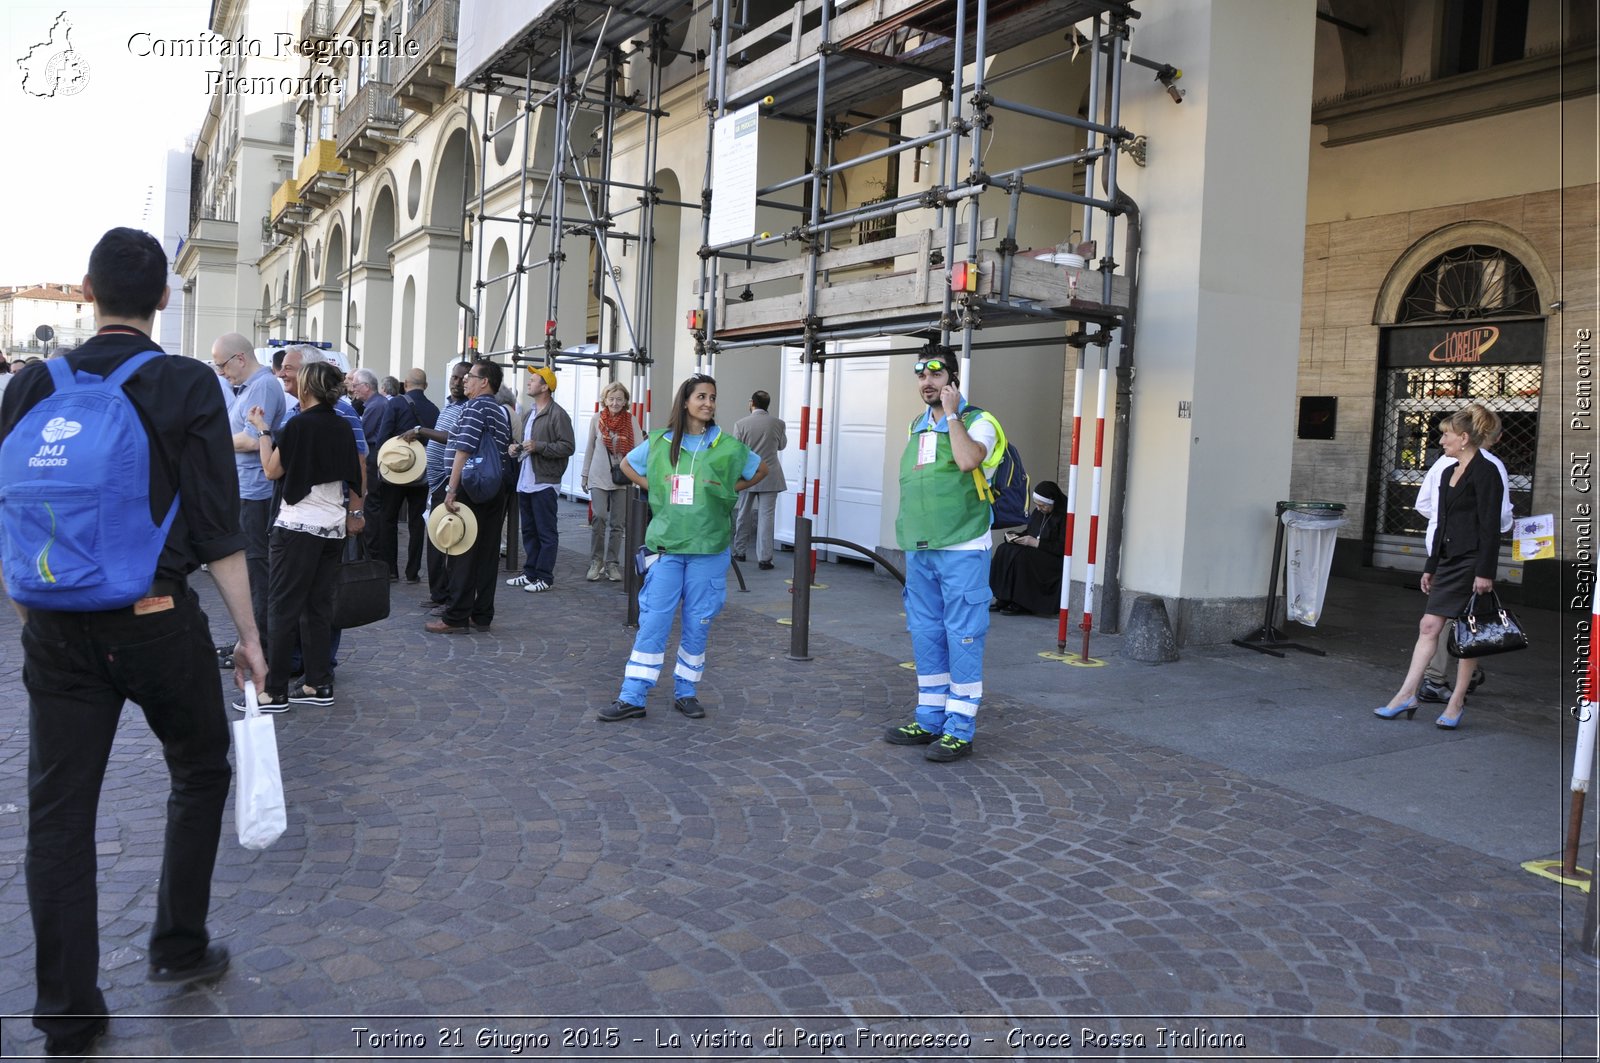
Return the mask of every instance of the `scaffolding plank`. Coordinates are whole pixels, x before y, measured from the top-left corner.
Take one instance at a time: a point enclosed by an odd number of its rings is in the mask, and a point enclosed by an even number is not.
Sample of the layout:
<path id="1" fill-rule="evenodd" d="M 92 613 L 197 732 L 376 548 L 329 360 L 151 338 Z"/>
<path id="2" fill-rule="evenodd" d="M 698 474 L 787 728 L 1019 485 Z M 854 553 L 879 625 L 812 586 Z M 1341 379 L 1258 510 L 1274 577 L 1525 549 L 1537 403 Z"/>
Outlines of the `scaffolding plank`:
<path id="1" fill-rule="evenodd" d="M 945 229 L 930 229 L 921 233 L 832 250 L 817 256 L 818 271 L 845 269 L 864 263 L 916 254 L 925 258 L 931 247 L 945 245 Z M 802 276 L 806 268 L 806 256 L 802 256 L 776 263 L 767 263 L 745 270 L 731 271 L 723 274 L 723 287 L 740 287 Z M 984 218 L 979 223 L 980 239 L 992 239 L 997 231 L 997 218 Z M 958 225 L 956 239 L 959 244 L 967 240 L 968 225 Z"/>

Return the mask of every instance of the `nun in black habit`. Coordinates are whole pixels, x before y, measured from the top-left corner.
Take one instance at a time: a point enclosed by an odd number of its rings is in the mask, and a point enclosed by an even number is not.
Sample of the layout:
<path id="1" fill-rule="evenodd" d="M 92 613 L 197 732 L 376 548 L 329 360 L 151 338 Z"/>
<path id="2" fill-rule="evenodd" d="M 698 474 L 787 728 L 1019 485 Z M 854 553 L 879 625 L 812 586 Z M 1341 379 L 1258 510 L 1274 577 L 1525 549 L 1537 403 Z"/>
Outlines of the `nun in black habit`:
<path id="1" fill-rule="evenodd" d="M 1027 527 L 1017 534 L 1008 534 L 1006 540 L 992 551 L 990 585 L 995 600 L 989 608 L 1007 615 L 1024 613 L 1053 614 L 1058 612 L 1066 513 L 1065 498 L 1058 485 L 1050 480 L 1034 485 Z"/>

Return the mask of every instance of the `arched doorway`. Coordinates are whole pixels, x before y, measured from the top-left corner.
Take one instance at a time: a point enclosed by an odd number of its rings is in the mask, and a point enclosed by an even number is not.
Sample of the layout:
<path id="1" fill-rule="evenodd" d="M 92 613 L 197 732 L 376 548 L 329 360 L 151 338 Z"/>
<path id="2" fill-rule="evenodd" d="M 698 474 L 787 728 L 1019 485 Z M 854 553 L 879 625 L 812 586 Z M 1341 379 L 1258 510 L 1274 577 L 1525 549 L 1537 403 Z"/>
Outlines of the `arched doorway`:
<path id="1" fill-rule="evenodd" d="M 1393 269 L 1378 302 L 1379 349 L 1366 541 L 1372 566 L 1420 570 L 1427 556 L 1421 541 L 1428 522 L 1414 508 L 1418 486 L 1440 454 L 1439 425 L 1444 418 L 1472 403 L 1480 403 L 1500 416 L 1503 434 L 1491 449 L 1506 465 L 1513 506 L 1517 514 L 1530 514 L 1538 446 L 1545 336 L 1539 276 L 1547 277 L 1529 249 L 1517 248 L 1527 259 L 1489 239 L 1493 233 L 1465 231 L 1435 235 L 1417 244 Z"/>

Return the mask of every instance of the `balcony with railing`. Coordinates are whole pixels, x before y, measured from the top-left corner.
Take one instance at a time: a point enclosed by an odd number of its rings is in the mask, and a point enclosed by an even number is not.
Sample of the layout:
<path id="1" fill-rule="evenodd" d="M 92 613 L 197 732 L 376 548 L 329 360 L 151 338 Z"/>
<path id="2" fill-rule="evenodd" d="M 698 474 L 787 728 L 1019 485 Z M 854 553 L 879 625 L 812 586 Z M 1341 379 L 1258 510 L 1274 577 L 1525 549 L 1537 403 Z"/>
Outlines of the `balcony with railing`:
<path id="1" fill-rule="evenodd" d="M 408 34 L 409 39 L 418 45 L 415 57 L 401 57 L 396 62 L 398 71 L 395 83 L 395 96 L 403 106 L 423 114 L 431 114 L 443 104 L 454 85 L 455 72 L 459 0 L 433 0 L 426 10 L 416 17 Z"/>
<path id="2" fill-rule="evenodd" d="M 310 209 L 319 209 L 328 205 L 346 186 L 348 168 L 339 158 L 335 142 L 331 140 L 318 140 L 312 144 L 310 152 L 302 159 L 296 174 L 300 198 Z"/>
<path id="3" fill-rule="evenodd" d="M 271 227 L 280 233 L 290 233 L 296 231 L 304 224 L 306 211 L 299 197 L 296 178 L 291 177 L 283 182 L 275 191 L 272 197 L 268 216 Z"/>
<path id="4" fill-rule="evenodd" d="M 330 40 L 334 35 L 333 30 L 334 0 L 309 0 L 302 16 L 300 37 L 301 41 L 314 40 Z"/>
<path id="5" fill-rule="evenodd" d="M 366 169 L 373 165 L 394 146 L 403 115 L 400 104 L 393 96 L 391 84 L 379 81 L 367 81 L 338 114 L 335 125 L 337 154 L 351 169 Z"/>

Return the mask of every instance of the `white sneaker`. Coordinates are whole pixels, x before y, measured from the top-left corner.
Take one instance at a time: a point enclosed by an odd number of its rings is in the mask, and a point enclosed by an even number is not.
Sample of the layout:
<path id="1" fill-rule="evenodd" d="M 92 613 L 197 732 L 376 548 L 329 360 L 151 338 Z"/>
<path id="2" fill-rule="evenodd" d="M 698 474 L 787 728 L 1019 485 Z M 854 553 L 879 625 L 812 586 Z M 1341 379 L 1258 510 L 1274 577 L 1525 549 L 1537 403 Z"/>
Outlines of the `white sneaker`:
<path id="1" fill-rule="evenodd" d="M 605 574 L 607 580 L 613 582 L 621 582 L 623 577 L 619 566 L 616 562 L 612 562 L 606 565 Z"/>
<path id="2" fill-rule="evenodd" d="M 551 584 L 541 579 L 537 579 L 532 581 L 526 581 L 523 590 L 530 593 L 536 593 L 548 591 L 552 589 Z"/>
<path id="3" fill-rule="evenodd" d="M 510 587 L 527 587 L 531 582 L 525 574 L 518 574 L 518 575 L 505 581 L 505 584 Z"/>
<path id="4" fill-rule="evenodd" d="M 586 575 L 586 581 L 599 581 L 602 577 L 602 572 L 603 566 L 601 561 L 596 560 L 591 562 Z"/>

